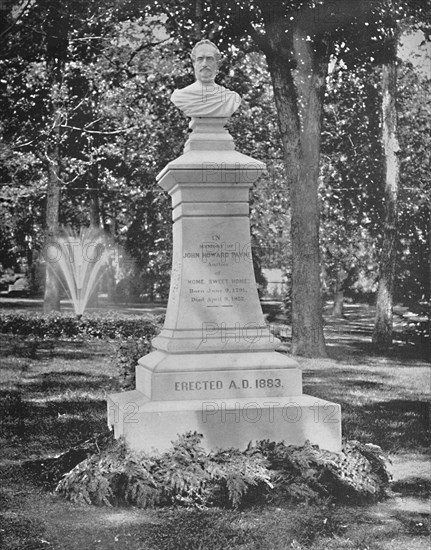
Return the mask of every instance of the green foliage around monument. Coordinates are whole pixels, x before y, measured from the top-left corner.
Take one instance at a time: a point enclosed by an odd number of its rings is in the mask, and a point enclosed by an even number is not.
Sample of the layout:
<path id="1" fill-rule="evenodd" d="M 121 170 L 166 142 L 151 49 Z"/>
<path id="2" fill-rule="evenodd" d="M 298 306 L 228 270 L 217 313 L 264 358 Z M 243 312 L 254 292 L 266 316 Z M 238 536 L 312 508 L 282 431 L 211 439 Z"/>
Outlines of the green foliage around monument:
<path id="1" fill-rule="evenodd" d="M 80 338 L 115 339 L 139 338 L 148 342 L 159 332 L 161 321 L 159 317 L 149 318 L 119 314 L 114 312 L 87 314 L 80 318 L 74 315 L 57 314 L 43 315 L 35 313 L 0 313 L 0 333 L 16 336 L 43 340 L 56 339 L 76 339 Z"/>
<path id="2" fill-rule="evenodd" d="M 122 504 L 127 504 L 143 508 L 158 506 L 178 505 L 192 507 L 228 506 L 236 508 L 255 503 L 310 502 L 346 502 L 371 501 L 384 498 L 390 482 L 386 457 L 380 448 L 374 445 L 365 445 L 355 441 L 345 442 L 341 453 L 326 452 L 307 442 L 303 447 L 289 446 L 263 441 L 249 447 L 243 452 L 233 449 L 206 453 L 201 446 L 202 435 L 187 433 L 174 442 L 172 448 L 160 456 L 149 456 L 131 451 L 121 439 L 103 451 L 88 458 L 74 467 L 58 484 L 56 491 L 73 502 L 110 506 Z"/>
<path id="3" fill-rule="evenodd" d="M 112 361 L 116 368 L 118 374 L 120 386 L 123 390 L 135 389 L 135 381 L 136 375 L 135 371 L 138 364 L 138 360 L 148 354 L 152 350 L 151 341 L 148 333 L 141 337 L 131 337 L 117 341 L 115 347 L 112 357 Z"/>

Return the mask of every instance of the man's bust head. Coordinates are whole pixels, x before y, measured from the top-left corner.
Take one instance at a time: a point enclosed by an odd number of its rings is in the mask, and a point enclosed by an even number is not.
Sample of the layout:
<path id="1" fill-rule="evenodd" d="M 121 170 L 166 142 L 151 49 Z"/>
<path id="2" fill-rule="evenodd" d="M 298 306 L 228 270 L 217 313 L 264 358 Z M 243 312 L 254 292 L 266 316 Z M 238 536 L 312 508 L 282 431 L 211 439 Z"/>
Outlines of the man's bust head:
<path id="1" fill-rule="evenodd" d="M 213 84 L 218 71 L 221 55 L 216 45 L 209 40 L 205 39 L 197 43 L 194 47 L 191 53 L 191 57 L 194 69 L 196 80 L 205 84 Z"/>
<path id="2" fill-rule="evenodd" d="M 206 39 L 197 43 L 194 47 L 191 53 L 191 57 L 196 78 L 194 83 L 184 88 L 175 90 L 171 97 L 171 101 L 186 115 L 192 117 L 202 117 L 225 118 L 230 117 L 238 108 L 241 102 L 240 96 L 235 92 L 227 89 L 220 85 L 215 83 L 215 78 L 217 74 L 221 55 L 216 45 Z"/>

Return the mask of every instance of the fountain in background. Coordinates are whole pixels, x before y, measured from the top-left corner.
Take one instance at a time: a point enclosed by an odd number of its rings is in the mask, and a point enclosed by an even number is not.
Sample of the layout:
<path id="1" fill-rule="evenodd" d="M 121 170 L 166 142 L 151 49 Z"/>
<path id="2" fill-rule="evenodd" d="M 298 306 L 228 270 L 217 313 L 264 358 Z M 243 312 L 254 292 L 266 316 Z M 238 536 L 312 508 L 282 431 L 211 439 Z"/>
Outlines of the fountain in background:
<path id="1" fill-rule="evenodd" d="M 95 291 L 100 280 L 109 264 L 113 251 L 108 245 L 106 235 L 98 228 L 81 228 L 79 233 L 69 228 L 64 228 L 56 243 L 58 252 L 56 264 L 56 273 L 69 296 L 73 304 L 75 314 L 80 317 L 86 308 L 90 298 Z"/>

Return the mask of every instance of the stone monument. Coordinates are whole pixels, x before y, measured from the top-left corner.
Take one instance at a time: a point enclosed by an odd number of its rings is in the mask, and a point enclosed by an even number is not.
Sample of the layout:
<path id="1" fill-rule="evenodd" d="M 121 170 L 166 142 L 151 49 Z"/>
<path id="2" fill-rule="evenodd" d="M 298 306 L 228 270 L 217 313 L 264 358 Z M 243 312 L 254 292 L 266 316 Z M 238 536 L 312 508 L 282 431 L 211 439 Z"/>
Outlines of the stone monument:
<path id="1" fill-rule="evenodd" d="M 179 435 L 193 430 L 204 435 L 203 444 L 207 450 L 233 447 L 244 449 L 250 441 L 265 439 L 300 445 L 307 440 L 333 452 L 341 449 L 341 406 L 302 393 L 301 371 L 295 361 L 275 351 L 279 343 L 265 323 L 257 292 L 251 254 L 249 219 L 249 189 L 266 168 L 264 164 L 235 150 L 233 139 L 225 128 L 226 121 L 240 105 L 241 99 L 237 94 L 215 83 L 220 55 L 216 46 L 207 40 L 198 43 L 191 53 L 197 81 L 190 86 L 174 92 L 171 99 L 191 120 L 192 131 L 181 156 L 168 164 L 158 177 L 158 183 L 173 199 L 173 260 L 170 291 L 164 327 L 152 343 L 155 351 L 140 359 L 136 372 L 136 390 L 108 395 L 108 424 L 114 427 L 115 437 L 124 436 L 131 448 L 148 452 L 164 452 Z"/>

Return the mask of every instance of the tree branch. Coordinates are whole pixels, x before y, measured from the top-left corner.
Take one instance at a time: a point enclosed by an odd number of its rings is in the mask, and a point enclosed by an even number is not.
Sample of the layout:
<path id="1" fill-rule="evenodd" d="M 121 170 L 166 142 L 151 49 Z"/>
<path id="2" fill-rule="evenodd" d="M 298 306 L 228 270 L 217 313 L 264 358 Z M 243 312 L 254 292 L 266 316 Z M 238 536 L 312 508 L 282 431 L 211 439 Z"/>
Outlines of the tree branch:
<path id="1" fill-rule="evenodd" d="M 64 124 L 60 124 L 60 128 L 65 128 L 79 131 L 85 133 L 91 134 L 112 135 L 120 134 L 131 130 L 136 129 L 136 127 L 132 127 L 118 130 L 114 131 L 106 131 L 86 130 L 85 128 L 81 128 Z"/>
<path id="2" fill-rule="evenodd" d="M 269 44 L 265 33 L 261 33 L 254 27 L 251 19 L 249 15 L 250 11 L 242 10 L 240 4 L 235 0 L 234 3 L 237 8 L 237 16 L 234 23 L 242 24 L 243 28 L 248 32 L 250 36 L 261 50 L 265 54 L 269 53 L 270 49 L 271 49 Z"/>
<path id="3" fill-rule="evenodd" d="M 29 5 L 35 0 L 27 0 L 27 1 L 22 10 L 18 15 L 11 25 L 1 33 L 0 34 L 0 41 L 9 34 L 14 27 L 24 14 Z"/>
<path id="4" fill-rule="evenodd" d="M 142 51 L 159 45 L 164 43 L 169 40 L 170 40 L 170 37 L 167 38 L 158 42 L 151 42 L 140 46 L 133 52 L 132 53 L 127 63 L 127 65 L 129 65 L 137 54 Z"/>

